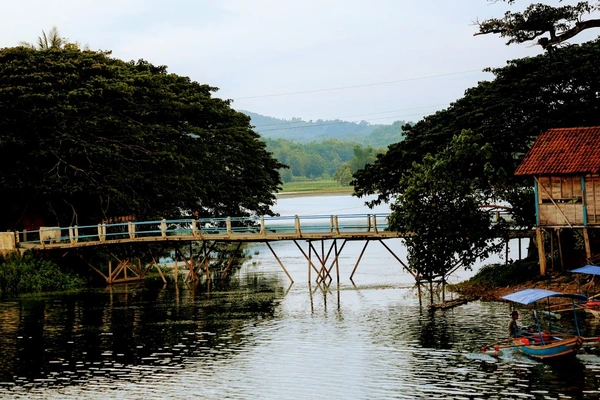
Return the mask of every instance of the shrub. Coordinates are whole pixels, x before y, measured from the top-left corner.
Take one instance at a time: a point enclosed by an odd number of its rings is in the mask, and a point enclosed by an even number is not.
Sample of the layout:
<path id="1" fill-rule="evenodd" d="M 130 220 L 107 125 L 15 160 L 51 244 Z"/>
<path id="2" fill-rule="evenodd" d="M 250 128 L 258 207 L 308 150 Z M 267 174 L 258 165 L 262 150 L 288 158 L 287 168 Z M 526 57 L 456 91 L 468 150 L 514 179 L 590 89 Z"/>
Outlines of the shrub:
<path id="1" fill-rule="evenodd" d="M 72 274 L 62 271 L 56 263 L 35 257 L 32 252 L 25 252 L 24 254 L 12 253 L 5 258 L 0 258 L 0 291 L 1 295 L 75 289 L 85 286 L 85 281 L 77 276 Z"/>

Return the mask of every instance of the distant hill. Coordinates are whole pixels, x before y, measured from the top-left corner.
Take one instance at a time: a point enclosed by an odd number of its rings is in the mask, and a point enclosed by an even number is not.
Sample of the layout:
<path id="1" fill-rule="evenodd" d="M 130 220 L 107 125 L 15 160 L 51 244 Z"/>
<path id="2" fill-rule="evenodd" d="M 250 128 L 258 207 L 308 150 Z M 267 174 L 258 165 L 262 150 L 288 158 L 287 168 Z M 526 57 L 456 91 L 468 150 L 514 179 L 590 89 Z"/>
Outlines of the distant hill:
<path id="1" fill-rule="evenodd" d="M 289 120 L 281 119 L 265 116 L 247 111 L 241 110 L 239 111 L 251 117 L 251 123 L 262 137 L 273 139 L 284 139 L 300 143 L 320 142 L 329 139 L 337 139 L 343 141 L 352 142 L 375 147 L 386 147 L 390 144 L 403 140 L 403 136 L 401 127 L 408 123 L 404 121 L 397 121 L 390 125 L 372 125 L 365 121 L 357 123 L 339 120 L 327 120 L 305 121 L 300 118 L 293 118 Z"/>

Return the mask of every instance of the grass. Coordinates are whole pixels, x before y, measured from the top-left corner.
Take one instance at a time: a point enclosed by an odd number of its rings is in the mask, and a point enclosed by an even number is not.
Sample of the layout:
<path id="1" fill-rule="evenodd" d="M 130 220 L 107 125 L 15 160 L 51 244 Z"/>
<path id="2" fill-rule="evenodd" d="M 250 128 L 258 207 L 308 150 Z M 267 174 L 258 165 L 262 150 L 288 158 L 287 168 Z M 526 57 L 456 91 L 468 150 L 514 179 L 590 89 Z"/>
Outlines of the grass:
<path id="1" fill-rule="evenodd" d="M 340 185 L 339 182 L 332 180 L 308 180 L 306 181 L 300 181 L 284 183 L 281 193 L 300 192 L 310 192 L 333 193 L 353 193 L 353 187 Z"/>

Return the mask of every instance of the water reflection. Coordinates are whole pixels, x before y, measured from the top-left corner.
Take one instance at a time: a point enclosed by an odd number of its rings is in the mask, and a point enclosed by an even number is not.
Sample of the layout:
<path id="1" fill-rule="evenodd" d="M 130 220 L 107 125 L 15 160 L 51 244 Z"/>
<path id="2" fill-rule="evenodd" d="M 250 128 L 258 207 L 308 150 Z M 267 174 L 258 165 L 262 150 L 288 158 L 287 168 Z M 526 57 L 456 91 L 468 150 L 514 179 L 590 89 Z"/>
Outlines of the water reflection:
<path id="1" fill-rule="evenodd" d="M 506 304 L 473 302 L 450 310 L 432 311 L 420 305 L 414 289 L 395 286 L 371 287 L 332 285 L 327 289 L 288 288 L 285 281 L 259 276 L 240 276 L 239 285 L 208 293 L 203 287 L 170 287 L 164 288 L 130 287 L 0 303 L 2 327 L 0 355 L 0 397 L 47 398 L 83 397 L 90 398 L 182 398 L 190 395 L 205 398 L 312 398 L 325 396 L 339 398 L 500 398 L 571 396 L 577 398 L 595 398 L 598 394 L 598 373 L 600 362 L 594 348 L 566 366 L 540 364 L 517 353 L 509 352 L 499 359 L 479 352 L 479 348 L 498 338 L 505 328 Z M 587 321 L 583 324 L 590 334 L 596 332 L 596 324 Z"/>
<path id="2" fill-rule="evenodd" d="M 0 302 L 0 398 L 55 399 L 190 399 L 239 399 L 313 399 L 318 398 L 349 399 L 384 398 L 415 399 L 446 399 L 599 398 L 600 359 L 596 348 L 590 348 L 568 365 L 544 365 L 509 349 L 499 357 L 481 353 L 481 348 L 505 336 L 509 305 L 495 302 L 471 302 L 452 309 L 431 311 L 426 300 L 420 301 L 411 276 L 383 249 L 371 245 L 352 281 L 348 280 L 362 246 L 348 244 L 340 260 L 340 281 L 327 285 L 308 283 L 306 262 L 293 244 L 276 243 L 272 244 L 296 283 L 291 283 L 267 248 L 256 246 L 249 261 L 227 281 L 212 285 L 124 286 L 111 289 Z M 599 335 L 599 322 L 588 319 L 581 322 L 584 336 Z M 530 313 L 522 313 L 522 324 L 529 324 Z M 347 208 L 341 198 L 335 200 L 335 207 Z"/>

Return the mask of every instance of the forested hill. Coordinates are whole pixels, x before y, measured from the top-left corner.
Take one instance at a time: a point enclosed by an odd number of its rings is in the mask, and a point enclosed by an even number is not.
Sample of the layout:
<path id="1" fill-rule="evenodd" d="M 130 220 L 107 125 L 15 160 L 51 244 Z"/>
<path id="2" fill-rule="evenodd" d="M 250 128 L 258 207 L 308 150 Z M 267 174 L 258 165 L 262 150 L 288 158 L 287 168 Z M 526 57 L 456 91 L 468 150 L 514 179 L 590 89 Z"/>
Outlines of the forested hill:
<path id="1" fill-rule="evenodd" d="M 272 139 L 284 139 L 298 143 L 320 142 L 329 139 L 336 139 L 348 142 L 352 142 L 375 147 L 386 147 L 390 144 L 403 140 L 402 127 L 408 122 L 402 121 L 397 121 L 390 125 L 372 125 L 364 121 L 357 123 L 339 120 L 328 120 L 306 121 L 299 118 L 293 118 L 289 120 L 281 119 L 265 116 L 247 111 L 241 110 L 239 111 L 251 117 L 251 124 L 262 137 Z"/>

